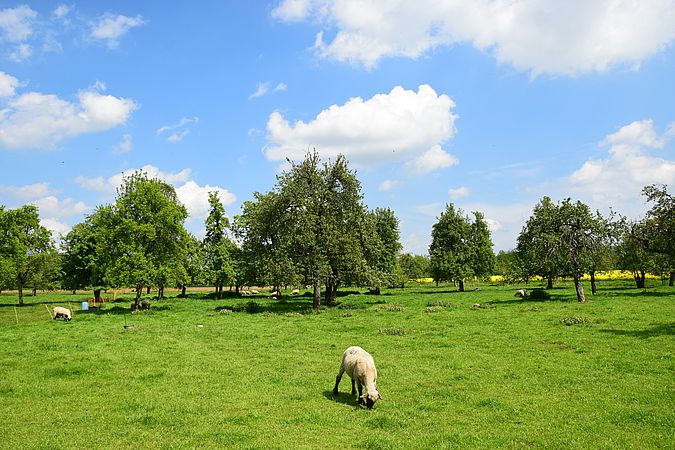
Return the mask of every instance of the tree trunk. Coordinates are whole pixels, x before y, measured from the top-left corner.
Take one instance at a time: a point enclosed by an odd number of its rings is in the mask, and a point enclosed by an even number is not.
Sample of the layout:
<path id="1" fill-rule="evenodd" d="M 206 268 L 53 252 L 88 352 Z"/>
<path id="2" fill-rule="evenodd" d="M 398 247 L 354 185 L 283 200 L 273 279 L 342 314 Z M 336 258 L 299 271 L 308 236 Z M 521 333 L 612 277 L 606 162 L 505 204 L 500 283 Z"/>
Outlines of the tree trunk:
<path id="1" fill-rule="evenodd" d="M 552 276 L 548 276 L 547 279 L 547 288 L 545 289 L 552 289 L 553 287 L 553 278 Z"/>
<path id="2" fill-rule="evenodd" d="M 37 290 L 36 288 L 32 288 L 32 295 L 34 298 L 37 294 Z"/>
<path id="3" fill-rule="evenodd" d="M 162 286 L 161 285 L 158 289 L 158 300 L 160 300 L 164 299 L 164 287 Z"/>
<path id="4" fill-rule="evenodd" d="M 460 279 L 459 282 L 459 292 L 465 292 L 464 287 L 464 283 L 462 279 Z"/>
<path id="5" fill-rule="evenodd" d="M 181 298 L 186 298 L 186 285 L 183 285 L 181 288 Z"/>
<path id="6" fill-rule="evenodd" d="M 151 290 L 151 287 L 149 286 L 147 286 L 147 289 L 146 294 L 149 295 Z"/>
<path id="7" fill-rule="evenodd" d="M 578 301 L 580 302 L 584 302 L 586 301 L 581 280 L 581 275 L 579 274 L 575 274 L 574 279 L 575 288 Z"/>
<path id="8" fill-rule="evenodd" d="M 597 290 L 595 280 L 595 272 L 596 271 L 592 270 L 590 272 L 590 278 L 592 291 L 592 295 L 596 295 Z"/>
<path id="9" fill-rule="evenodd" d="M 636 282 L 636 286 L 639 290 L 645 287 L 645 271 L 641 271 L 634 274 L 634 278 Z"/>
<path id="10" fill-rule="evenodd" d="M 138 310 L 139 308 L 139 304 L 142 293 L 143 287 L 144 286 L 140 285 L 136 287 L 136 295 L 135 297 L 133 310 Z"/>
<path id="11" fill-rule="evenodd" d="M 24 305 L 23 298 L 23 285 L 19 284 L 18 288 L 19 302 L 19 306 L 23 306 Z"/>
<path id="12" fill-rule="evenodd" d="M 334 300 L 336 296 L 337 288 L 337 284 L 335 284 L 331 281 L 332 282 L 327 282 L 326 287 L 326 305 L 331 308 L 334 304 Z"/>
<path id="13" fill-rule="evenodd" d="M 675 271 L 671 271 L 670 273 L 669 280 L 669 286 L 672 287 L 674 286 L 675 282 Z"/>
<path id="14" fill-rule="evenodd" d="M 101 301 L 100 292 L 101 294 L 101 289 L 95 289 L 93 290 L 94 298 L 94 302 L 96 303 L 100 303 Z"/>
<path id="15" fill-rule="evenodd" d="M 321 299 L 320 294 L 320 282 L 317 278 L 314 283 L 314 290 L 313 305 L 313 309 L 317 312 L 320 308 L 320 301 Z"/>

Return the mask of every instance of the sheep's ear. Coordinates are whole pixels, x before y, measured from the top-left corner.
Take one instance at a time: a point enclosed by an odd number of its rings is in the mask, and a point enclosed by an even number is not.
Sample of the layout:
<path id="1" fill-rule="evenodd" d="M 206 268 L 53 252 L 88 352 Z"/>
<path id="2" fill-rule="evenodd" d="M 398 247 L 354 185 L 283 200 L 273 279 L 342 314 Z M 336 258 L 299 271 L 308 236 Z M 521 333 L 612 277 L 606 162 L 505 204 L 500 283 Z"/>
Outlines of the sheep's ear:
<path id="1" fill-rule="evenodd" d="M 378 399 L 382 400 L 380 399 L 382 399 L 381 393 L 380 395 L 378 391 Z"/>

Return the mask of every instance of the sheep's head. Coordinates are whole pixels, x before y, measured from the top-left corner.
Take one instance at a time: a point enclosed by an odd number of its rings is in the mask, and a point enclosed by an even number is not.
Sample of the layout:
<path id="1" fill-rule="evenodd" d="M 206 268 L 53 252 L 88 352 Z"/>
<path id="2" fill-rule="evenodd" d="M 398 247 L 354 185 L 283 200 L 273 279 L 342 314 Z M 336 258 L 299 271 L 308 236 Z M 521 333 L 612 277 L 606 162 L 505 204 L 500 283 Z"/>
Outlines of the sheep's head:
<path id="1" fill-rule="evenodd" d="M 377 400 L 381 399 L 381 395 L 376 391 L 372 392 L 368 392 L 364 393 L 361 397 L 365 402 L 367 408 L 372 408 Z"/>

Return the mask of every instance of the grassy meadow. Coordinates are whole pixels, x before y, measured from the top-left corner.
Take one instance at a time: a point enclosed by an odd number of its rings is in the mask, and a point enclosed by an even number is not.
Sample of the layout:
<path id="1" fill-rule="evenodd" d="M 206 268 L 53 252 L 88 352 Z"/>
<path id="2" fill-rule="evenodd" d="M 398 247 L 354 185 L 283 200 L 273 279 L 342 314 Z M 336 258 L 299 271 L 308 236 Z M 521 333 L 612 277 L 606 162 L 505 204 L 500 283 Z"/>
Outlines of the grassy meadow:
<path id="1" fill-rule="evenodd" d="M 651 279 L 646 290 L 636 290 L 630 282 L 604 282 L 589 303 L 577 303 L 572 284 L 560 283 L 547 301 L 514 298 L 515 286 L 467 283 L 468 292 L 458 293 L 452 285 L 415 284 L 405 289 L 384 290 L 382 297 L 355 293 L 338 297 L 339 306 L 312 313 L 310 296 L 292 297 L 284 294 L 280 302 L 264 297 L 213 299 L 203 292 L 153 303 L 151 310 L 129 314 L 131 293 L 103 305 L 102 310 L 83 312 L 78 305 L 92 293 L 42 293 L 25 299 L 29 305 L 18 308 L 16 294 L 0 293 L 0 448 L 331 448 L 675 448 L 675 290 Z M 379 375 L 378 386 L 383 399 L 371 410 L 358 407 L 345 374 L 337 398 L 331 393 L 343 350 L 350 345 L 361 345 L 374 356 Z M 70 305 L 75 312 L 73 322 L 50 319 L 48 308 Z"/>

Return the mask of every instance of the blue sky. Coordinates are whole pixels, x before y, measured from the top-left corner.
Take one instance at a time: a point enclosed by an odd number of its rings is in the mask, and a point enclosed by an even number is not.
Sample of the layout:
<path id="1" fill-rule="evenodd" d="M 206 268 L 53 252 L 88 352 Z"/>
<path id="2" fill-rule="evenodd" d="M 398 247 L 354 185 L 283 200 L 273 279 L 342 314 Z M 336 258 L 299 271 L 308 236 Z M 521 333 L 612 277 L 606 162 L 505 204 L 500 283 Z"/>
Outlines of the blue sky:
<path id="1" fill-rule="evenodd" d="M 534 205 L 543 196 L 579 199 L 604 212 L 611 208 L 630 217 L 640 217 L 648 208 L 639 190 L 651 183 L 675 185 L 675 4 L 673 0 L 519 1 L 492 0 L 446 1 L 287 0 L 267 2 L 212 1 L 192 2 L 0 2 L 0 204 L 13 208 L 30 202 L 38 205 L 44 226 L 63 234 L 98 205 L 111 202 L 123 174 L 140 168 L 173 184 L 191 214 L 186 227 L 201 237 L 209 190 L 218 190 L 230 217 L 257 191 L 271 190 L 286 158 L 299 159 L 312 147 L 327 159 L 343 152 L 357 171 L 368 207 L 391 207 L 399 218 L 403 250 L 426 254 L 432 225 L 448 201 L 468 212 L 483 211 L 490 225 L 496 250 L 510 249 Z"/>

